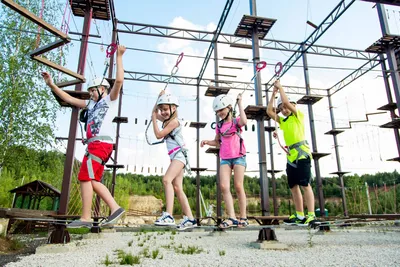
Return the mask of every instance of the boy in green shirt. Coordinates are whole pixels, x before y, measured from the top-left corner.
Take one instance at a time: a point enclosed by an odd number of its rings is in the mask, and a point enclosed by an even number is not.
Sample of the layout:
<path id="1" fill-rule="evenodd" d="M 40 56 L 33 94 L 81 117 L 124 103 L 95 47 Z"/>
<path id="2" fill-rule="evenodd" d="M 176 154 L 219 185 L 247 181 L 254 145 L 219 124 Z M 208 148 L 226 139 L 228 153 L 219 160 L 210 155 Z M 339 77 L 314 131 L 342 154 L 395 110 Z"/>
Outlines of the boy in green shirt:
<path id="1" fill-rule="evenodd" d="M 307 226 L 315 220 L 314 203 L 314 196 L 312 188 L 310 184 L 311 178 L 311 161 L 312 157 L 311 152 L 305 137 L 304 114 L 296 108 L 296 103 L 290 100 L 286 95 L 278 79 L 274 84 L 273 92 L 267 108 L 267 114 L 278 123 L 283 132 L 285 142 L 288 147 L 287 158 L 287 174 L 289 187 L 291 191 L 296 211 L 296 212 L 283 222 L 286 224 L 293 225 Z M 304 192 L 304 197 L 308 211 L 307 219 L 304 214 L 303 198 L 300 187 L 301 186 Z M 281 93 L 277 103 L 277 109 L 275 114 L 273 106 L 275 97 L 278 92 Z M 282 111 L 283 118 L 276 114 Z M 274 136 L 276 139 L 276 132 Z"/>

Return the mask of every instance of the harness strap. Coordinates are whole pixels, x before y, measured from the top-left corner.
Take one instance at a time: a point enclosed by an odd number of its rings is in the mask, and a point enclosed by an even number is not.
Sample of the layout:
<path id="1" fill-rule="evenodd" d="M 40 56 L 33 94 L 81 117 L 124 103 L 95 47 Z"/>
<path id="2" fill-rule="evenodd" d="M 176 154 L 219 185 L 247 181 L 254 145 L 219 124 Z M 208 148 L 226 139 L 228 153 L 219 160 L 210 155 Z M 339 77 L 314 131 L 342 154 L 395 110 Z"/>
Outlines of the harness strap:
<path id="1" fill-rule="evenodd" d="M 93 160 L 101 164 L 101 165 L 105 165 L 111 155 L 111 153 L 109 156 L 106 161 L 104 161 L 100 158 L 88 152 L 87 148 L 86 151 L 85 156 L 88 158 L 87 162 L 87 166 L 88 170 L 89 178 L 93 179 L 95 178 L 93 168 L 92 160 Z M 110 137 L 108 136 L 95 136 L 85 141 L 84 140 L 84 144 L 88 144 L 95 141 L 110 141 L 114 140 Z"/>
<path id="2" fill-rule="evenodd" d="M 182 148 L 179 146 L 178 146 L 174 148 L 169 151 L 168 150 L 168 155 L 170 155 L 176 151 Z"/>
<path id="3" fill-rule="evenodd" d="M 236 128 L 236 132 L 233 134 L 236 134 L 239 138 L 240 145 L 240 149 L 239 154 L 241 155 L 245 155 L 242 153 L 242 149 L 243 139 L 240 132 L 240 127 L 239 129 L 238 123 L 235 118 L 233 118 L 233 122 Z M 218 131 L 221 136 L 232 136 L 231 134 L 227 134 L 227 131 L 231 130 L 229 129 L 223 133 L 221 133 L 220 129 L 217 124 L 216 128 L 217 126 Z M 221 143 L 221 140 L 220 141 Z"/>
<path id="4" fill-rule="evenodd" d="M 95 177 L 93 169 L 92 159 L 93 160 L 101 164 L 101 165 L 105 165 L 107 163 L 100 158 L 92 154 L 87 151 L 86 151 L 85 156 L 88 158 L 87 162 L 87 166 L 88 170 L 89 178 L 94 179 Z"/>
<path id="5" fill-rule="evenodd" d="M 175 136 L 180 130 L 181 132 L 181 128 L 179 128 L 179 130 L 174 133 L 176 134 L 172 134 L 172 132 L 167 135 L 167 139 L 168 137 L 170 138 L 176 142 L 179 146 L 169 151 L 168 154 L 169 155 L 178 150 L 181 149 L 181 151 L 183 154 L 185 158 L 186 163 L 184 167 L 186 171 L 187 171 L 190 176 L 191 172 L 191 168 L 190 167 L 187 153 L 188 149 L 186 148 L 185 148 L 184 144 L 181 144 L 177 139 L 176 141 Z"/>
<path id="6" fill-rule="evenodd" d="M 95 136 L 89 139 L 84 141 L 84 144 L 88 144 L 94 141 L 113 141 L 113 139 L 109 136 Z"/>
<path id="7" fill-rule="evenodd" d="M 298 142 L 289 146 L 289 152 L 291 149 L 295 149 L 298 153 L 296 158 L 294 162 L 287 161 L 289 165 L 290 165 L 295 168 L 297 168 L 297 164 L 299 159 L 303 156 L 306 158 L 310 157 L 309 156 L 309 153 L 308 153 L 301 148 L 302 145 L 304 145 L 308 146 L 308 142 L 305 140 Z"/>

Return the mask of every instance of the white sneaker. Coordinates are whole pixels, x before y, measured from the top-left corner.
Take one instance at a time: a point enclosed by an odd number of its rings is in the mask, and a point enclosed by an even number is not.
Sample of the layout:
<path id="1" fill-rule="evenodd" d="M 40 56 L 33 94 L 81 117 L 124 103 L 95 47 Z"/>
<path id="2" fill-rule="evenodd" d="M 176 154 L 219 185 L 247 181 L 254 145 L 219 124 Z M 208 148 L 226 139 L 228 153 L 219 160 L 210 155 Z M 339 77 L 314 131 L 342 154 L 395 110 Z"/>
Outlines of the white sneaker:
<path id="1" fill-rule="evenodd" d="M 177 225 L 177 229 L 180 230 L 182 230 L 194 228 L 197 226 L 197 221 L 195 219 L 191 220 L 186 216 L 183 216 L 183 219 L 179 225 Z"/>
<path id="2" fill-rule="evenodd" d="M 155 221 L 155 225 L 158 226 L 173 226 L 175 225 L 175 221 L 173 217 L 167 212 L 163 212 L 161 217 L 160 217 Z"/>

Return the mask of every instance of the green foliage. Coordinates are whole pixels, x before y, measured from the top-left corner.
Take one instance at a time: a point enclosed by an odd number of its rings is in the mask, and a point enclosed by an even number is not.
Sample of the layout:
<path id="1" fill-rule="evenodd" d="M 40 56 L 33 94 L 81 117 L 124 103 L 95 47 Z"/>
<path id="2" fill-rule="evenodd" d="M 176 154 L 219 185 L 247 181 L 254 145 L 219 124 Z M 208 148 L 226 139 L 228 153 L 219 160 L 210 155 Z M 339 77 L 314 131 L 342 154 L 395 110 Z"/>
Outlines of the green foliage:
<path id="1" fill-rule="evenodd" d="M 53 151 L 38 151 L 22 146 L 11 146 L 8 150 L 9 157 L 6 159 L 0 173 L 0 207 L 12 207 L 13 196 L 9 191 L 24 184 L 37 180 L 43 181 L 52 185 L 56 188 L 61 189 L 61 185 L 65 156 L 61 153 Z M 51 210 L 53 204 L 50 199 L 45 198 L 41 203 L 40 209 Z M 16 199 L 16 202 L 19 203 L 20 199 Z M 28 204 L 27 200 L 25 204 Z M 26 205 L 24 208 L 28 208 Z"/>
<path id="2" fill-rule="evenodd" d="M 54 123 L 56 119 L 56 113 L 59 108 L 50 90 L 45 85 L 39 73 L 44 70 L 49 71 L 53 76 L 56 72 L 47 68 L 42 64 L 30 59 L 29 53 L 37 48 L 37 40 L 39 47 L 54 41 L 52 35 L 44 34 L 43 28 L 39 39 L 37 35 L 38 26 L 6 6 L 1 4 L 0 15 L 0 40 L 2 49 L 0 49 L 0 145 L 0 169 L 4 160 L 10 157 L 8 152 L 9 148 L 15 145 L 22 145 L 37 149 L 47 147 L 51 144 L 54 137 Z M 46 7 L 43 11 L 43 19 L 51 24 L 56 25 L 60 17 L 59 4 L 58 0 L 46 0 Z M 35 14 L 39 14 L 40 0 L 20 1 L 14 1 Z M 45 58 L 63 65 L 65 60 L 65 53 L 60 53 L 57 49 L 46 53 Z"/>
<path id="3" fill-rule="evenodd" d="M 21 185 L 38 179 L 48 183 L 61 190 L 61 185 L 65 156 L 61 153 L 53 151 L 37 150 L 16 144 L 8 149 L 9 157 L 5 160 L 0 175 L 0 207 L 11 207 L 13 196 L 9 191 Z M 400 201 L 400 190 L 394 186 L 400 183 L 400 174 L 395 171 L 391 173 L 378 173 L 374 175 L 348 176 L 344 177 L 345 190 L 348 210 L 350 214 L 368 213 L 365 182 L 368 182 L 372 213 L 376 214 L 389 213 L 398 213 L 400 209 L 399 205 Z M 138 174 L 117 174 L 115 189 L 115 197 L 118 203 L 125 209 L 129 209 L 129 195 L 152 195 L 165 201 L 161 176 L 145 176 Z M 338 178 L 322 178 L 324 196 L 327 200 L 325 207 L 331 216 L 343 214 L 340 183 Z M 276 189 L 278 200 L 279 215 L 286 215 L 292 213 L 294 208 L 287 182 L 287 177 L 283 175 L 276 179 Z M 244 186 L 250 201 L 247 207 L 249 214 L 259 215 L 261 210 L 259 179 L 246 176 L 244 180 Z M 201 176 L 200 184 L 205 203 L 216 205 L 216 187 L 215 176 Z M 196 207 L 196 179 L 189 177 L 185 177 L 183 187 L 193 211 Z M 105 183 L 110 189 L 112 177 L 111 173 L 105 172 Z M 175 198 L 174 214 L 182 214 L 181 207 Z M 51 210 L 53 203 L 44 201 L 40 208 Z M 270 210 L 273 214 L 272 193 L 270 189 Z M 314 179 L 311 184 L 317 197 Z M 238 211 L 237 199 L 234 206 Z M 140 229 L 144 232 L 155 230 Z M 171 235 L 176 234 L 176 230 L 172 230 Z M 17 197 L 16 203 L 22 201 Z M 273 182 L 269 180 L 270 188 Z M 78 183 L 74 179 L 71 183 Z"/>

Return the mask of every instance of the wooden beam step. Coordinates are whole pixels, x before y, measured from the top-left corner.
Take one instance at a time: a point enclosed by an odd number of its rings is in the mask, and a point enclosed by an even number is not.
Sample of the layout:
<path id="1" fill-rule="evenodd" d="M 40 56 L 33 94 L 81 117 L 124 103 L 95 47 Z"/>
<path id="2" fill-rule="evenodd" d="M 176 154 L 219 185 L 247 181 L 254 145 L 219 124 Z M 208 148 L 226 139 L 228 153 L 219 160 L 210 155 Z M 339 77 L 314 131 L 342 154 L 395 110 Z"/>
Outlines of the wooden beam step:
<path id="1" fill-rule="evenodd" d="M 38 17 L 33 13 L 24 8 L 13 1 L 9 0 L 1 0 L 1 2 L 18 13 L 50 32 L 55 35 L 58 36 L 63 39 L 69 39 L 67 35 L 42 19 Z"/>
<path id="2" fill-rule="evenodd" d="M 38 48 L 31 52 L 30 55 L 31 58 L 35 56 L 37 56 L 45 53 L 63 45 L 70 42 L 70 40 L 68 39 L 60 39 L 54 42 Z"/>
<path id="3" fill-rule="evenodd" d="M 82 82 L 80 79 L 76 79 L 72 80 L 58 83 L 56 85 L 60 88 L 61 88 L 69 86 L 79 84 L 83 83 Z"/>
<path id="4" fill-rule="evenodd" d="M 34 55 L 33 59 L 38 61 L 50 67 L 58 70 L 64 73 L 80 80 L 83 82 L 86 82 L 85 77 L 81 75 L 68 69 L 57 64 L 43 57 L 35 56 Z"/>

